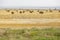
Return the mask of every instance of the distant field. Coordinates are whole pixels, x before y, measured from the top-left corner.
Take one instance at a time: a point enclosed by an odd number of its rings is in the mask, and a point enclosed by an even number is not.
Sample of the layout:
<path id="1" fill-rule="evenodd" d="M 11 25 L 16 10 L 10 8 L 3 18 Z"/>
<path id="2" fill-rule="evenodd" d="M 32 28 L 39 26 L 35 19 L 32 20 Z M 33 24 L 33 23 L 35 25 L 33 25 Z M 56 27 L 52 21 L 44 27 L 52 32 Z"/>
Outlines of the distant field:
<path id="1" fill-rule="evenodd" d="M 17 9 L 19 10 L 15 9 L 8 9 L 10 10 L 4 9 L 0 9 L 0 19 L 14 19 L 12 18 L 17 19 L 35 19 L 45 18 L 48 19 L 46 18 L 51 19 L 57 18 L 60 19 L 60 10 L 58 9 L 59 10 L 55 9 Z"/>
<path id="2" fill-rule="evenodd" d="M 60 40 L 60 28 L 51 28 L 41 29 L 37 28 L 25 29 L 27 28 L 21 29 L 16 29 L 4 28 L 0 28 L 0 40 Z"/>
<path id="3" fill-rule="evenodd" d="M 39 26 L 43 26 L 44 29 L 44 25 L 45 26 L 49 27 L 47 26 L 57 27 L 55 26 L 60 27 L 60 10 L 58 9 L 0 9 L 0 28 L 17 28 L 21 27 L 19 28 L 24 27 L 22 28 L 26 27 L 30 27 L 29 28 L 33 26 L 35 27 L 36 26 L 41 27 Z"/>

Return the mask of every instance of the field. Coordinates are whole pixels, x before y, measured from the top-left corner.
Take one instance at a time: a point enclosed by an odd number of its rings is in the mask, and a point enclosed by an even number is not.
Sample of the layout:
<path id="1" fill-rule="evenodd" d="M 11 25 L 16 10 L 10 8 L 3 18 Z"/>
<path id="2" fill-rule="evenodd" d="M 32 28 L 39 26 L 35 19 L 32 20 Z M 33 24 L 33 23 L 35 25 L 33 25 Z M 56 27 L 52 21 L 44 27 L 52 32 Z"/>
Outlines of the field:
<path id="1" fill-rule="evenodd" d="M 18 10 L 20 9 L 16 10 L 18 9 L 9 9 L 11 10 L 4 9 L 0 9 L 0 19 L 42 19 L 40 18 L 52 19 L 56 18 L 60 19 L 60 10 L 58 9 L 59 10 L 55 9 L 57 10 L 51 9 L 24 9 L 26 10 L 22 9 Z"/>
<path id="2" fill-rule="evenodd" d="M 35 10 L 37 9 L 33 10 L 24 10 L 20 9 L 16 10 L 16 9 L 7 10 L 3 9 L 4 10 L 0 9 L 0 40 L 60 40 L 60 10 L 55 10 L 57 9 L 52 10 L 48 9 L 50 10 Z"/>
<path id="3" fill-rule="evenodd" d="M 60 28 L 48 28 L 44 29 L 36 28 L 27 29 L 27 28 L 20 29 L 16 29 L 4 28 L 0 28 L 0 40 L 60 40 Z"/>

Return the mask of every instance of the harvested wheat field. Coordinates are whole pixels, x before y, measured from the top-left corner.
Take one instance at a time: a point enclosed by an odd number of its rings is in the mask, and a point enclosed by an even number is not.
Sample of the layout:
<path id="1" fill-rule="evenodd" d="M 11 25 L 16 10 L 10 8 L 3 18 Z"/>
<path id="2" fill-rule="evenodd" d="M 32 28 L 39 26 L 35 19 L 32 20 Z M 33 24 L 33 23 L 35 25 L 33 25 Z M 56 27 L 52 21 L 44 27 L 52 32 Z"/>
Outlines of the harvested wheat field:
<path id="1" fill-rule="evenodd" d="M 55 27 L 53 28 L 58 27 L 60 28 L 60 19 L 12 19 L 14 20 L 11 19 L 9 20 L 0 20 L 0 28 L 25 28 L 29 27 L 27 28 L 36 27 L 43 27 L 41 28 L 47 27 L 47 28 L 51 27 Z M 49 26 L 50 27 L 48 27 L 48 26 Z"/>
<path id="2" fill-rule="evenodd" d="M 17 28 L 21 27 L 22 28 L 27 27 L 25 28 L 30 27 L 28 28 L 33 27 L 42 27 L 43 28 L 47 26 L 48 28 L 48 26 L 51 27 L 51 26 L 54 27 L 59 27 L 60 29 L 59 25 L 60 27 L 60 10 L 58 9 L 0 9 L 0 28 L 8 28 L 6 27 L 13 28 Z"/>

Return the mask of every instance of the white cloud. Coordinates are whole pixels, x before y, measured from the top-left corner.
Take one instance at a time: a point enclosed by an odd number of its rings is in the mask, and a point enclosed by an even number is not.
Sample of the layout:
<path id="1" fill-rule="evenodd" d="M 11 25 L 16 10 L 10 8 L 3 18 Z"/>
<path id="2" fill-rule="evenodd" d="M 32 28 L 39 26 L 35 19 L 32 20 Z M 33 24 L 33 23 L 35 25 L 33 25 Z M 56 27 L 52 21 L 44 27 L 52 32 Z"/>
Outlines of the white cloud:
<path id="1" fill-rule="evenodd" d="M 60 1 L 60 0 L 4 0 L 0 0 L 0 7 L 59 7 L 60 5 L 59 1 Z"/>

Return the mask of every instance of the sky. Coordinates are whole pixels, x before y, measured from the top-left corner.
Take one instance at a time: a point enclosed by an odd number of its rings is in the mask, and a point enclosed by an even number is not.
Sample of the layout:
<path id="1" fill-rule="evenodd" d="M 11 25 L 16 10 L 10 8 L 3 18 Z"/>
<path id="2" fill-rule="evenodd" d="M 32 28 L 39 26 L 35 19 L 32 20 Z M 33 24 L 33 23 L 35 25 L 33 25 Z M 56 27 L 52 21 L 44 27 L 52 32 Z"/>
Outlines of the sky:
<path id="1" fill-rule="evenodd" d="M 30 8 L 28 7 L 34 7 L 32 8 L 37 7 L 35 8 L 40 7 L 60 7 L 60 0 L 0 0 L 0 8 L 17 8 L 26 7 Z"/>

